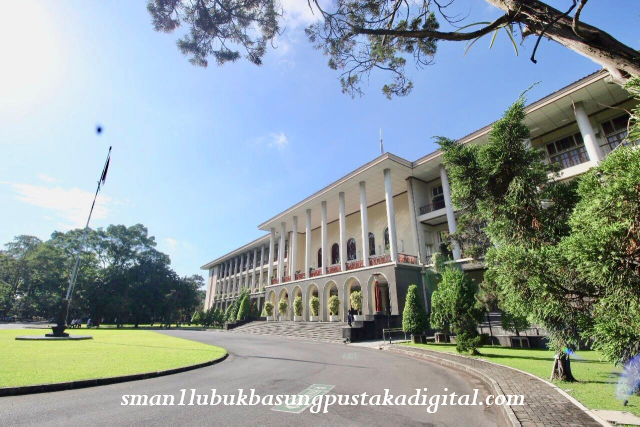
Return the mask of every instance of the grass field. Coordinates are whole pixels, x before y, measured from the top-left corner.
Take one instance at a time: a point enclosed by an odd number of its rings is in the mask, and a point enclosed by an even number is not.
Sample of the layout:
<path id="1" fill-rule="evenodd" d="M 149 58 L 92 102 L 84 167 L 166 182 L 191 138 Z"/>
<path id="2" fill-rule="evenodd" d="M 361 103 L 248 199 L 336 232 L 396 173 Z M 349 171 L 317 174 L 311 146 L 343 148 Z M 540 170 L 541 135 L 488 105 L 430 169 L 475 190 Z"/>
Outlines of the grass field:
<path id="1" fill-rule="evenodd" d="M 93 340 L 79 341 L 17 341 L 14 337 L 22 335 L 42 335 L 44 331 L 29 329 L 0 330 L 0 387 L 5 387 L 52 383 L 152 372 L 185 366 L 212 360 L 224 355 L 227 351 L 222 348 L 164 335 L 150 331 L 90 329 L 70 330 L 71 334 L 83 335 L 88 334 L 93 336 Z"/>
<path id="2" fill-rule="evenodd" d="M 609 363 L 601 361 L 598 353 L 594 351 L 580 351 L 572 358 L 571 365 L 572 373 L 578 381 L 571 383 L 556 381 L 552 382 L 590 409 L 603 409 L 625 411 L 640 416 L 640 396 L 631 396 L 626 407 L 622 406 L 622 402 L 616 398 L 616 385 L 621 369 L 616 367 Z M 531 373 L 543 379 L 548 380 L 550 375 L 553 362 L 554 353 L 548 350 L 528 349 L 519 349 L 500 347 L 484 347 L 478 350 L 483 354 L 476 357 Z M 414 344 L 408 343 L 403 345 L 425 348 L 431 350 L 456 353 L 455 345 L 447 344 Z"/>

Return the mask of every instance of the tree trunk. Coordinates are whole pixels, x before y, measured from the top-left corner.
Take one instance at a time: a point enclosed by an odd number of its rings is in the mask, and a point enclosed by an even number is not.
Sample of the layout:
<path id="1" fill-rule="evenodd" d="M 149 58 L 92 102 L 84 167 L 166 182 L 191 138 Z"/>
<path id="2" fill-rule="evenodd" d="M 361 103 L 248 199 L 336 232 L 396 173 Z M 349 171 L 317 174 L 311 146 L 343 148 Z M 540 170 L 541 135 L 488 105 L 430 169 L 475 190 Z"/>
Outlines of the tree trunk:
<path id="1" fill-rule="evenodd" d="M 568 354 L 562 353 L 558 353 L 555 357 L 550 380 L 558 380 L 570 382 L 576 381 L 571 372 L 570 358 Z"/>
<path id="2" fill-rule="evenodd" d="M 539 35 L 547 26 L 553 22 L 544 32 L 544 36 L 590 59 L 609 71 L 615 83 L 624 84 L 631 76 L 640 75 L 640 52 L 620 42 L 606 32 L 585 23 L 579 22 L 577 32 L 573 26 L 573 20 L 571 16 L 563 16 L 564 13 L 538 0 L 484 0 L 503 11 L 517 11 L 514 22 L 523 24 L 525 28 L 522 35 L 532 34 Z"/>

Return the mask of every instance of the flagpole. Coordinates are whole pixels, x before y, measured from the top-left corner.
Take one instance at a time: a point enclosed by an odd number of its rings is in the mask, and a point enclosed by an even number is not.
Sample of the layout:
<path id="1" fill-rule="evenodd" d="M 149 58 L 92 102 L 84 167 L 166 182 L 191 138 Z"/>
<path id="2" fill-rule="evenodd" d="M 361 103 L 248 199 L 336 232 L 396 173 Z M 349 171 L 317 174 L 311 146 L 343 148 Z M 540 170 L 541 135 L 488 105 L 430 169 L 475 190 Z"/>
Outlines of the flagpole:
<path id="1" fill-rule="evenodd" d="M 85 245 L 88 233 L 90 221 L 101 186 L 105 181 L 110 159 L 110 155 L 112 147 L 110 146 L 106 160 L 98 182 L 97 188 L 84 230 L 80 246 L 77 252 L 74 265 L 66 295 L 62 302 L 62 306 L 57 319 L 57 326 L 52 328 L 55 336 L 61 335 L 64 336 L 69 335 L 64 333 L 64 329 L 66 329 L 66 322 L 72 293 L 77 276 L 81 254 Z"/>

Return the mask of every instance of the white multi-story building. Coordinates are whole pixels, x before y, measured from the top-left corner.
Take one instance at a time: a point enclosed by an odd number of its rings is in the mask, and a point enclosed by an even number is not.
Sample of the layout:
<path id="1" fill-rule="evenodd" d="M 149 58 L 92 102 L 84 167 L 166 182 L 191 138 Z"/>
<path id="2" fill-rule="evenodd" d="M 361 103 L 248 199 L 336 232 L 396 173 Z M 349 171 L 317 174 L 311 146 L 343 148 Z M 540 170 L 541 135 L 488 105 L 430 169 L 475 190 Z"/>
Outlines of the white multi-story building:
<path id="1" fill-rule="evenodd" d="M 431 255 L 440 249 L 445 233 L 456 231 L 456 213 L 451 203 L 449 183 L 439 150 L 411 162 L 390 153 L 385 153 L 259 225 L 266 235 L 206 264 L 201 268 L 209 271 L 205 308 L 216 307 L 226 308 L 241 288 L 250 289 L 252 299 L 261 311 L 264 301 L 271 301 L 275 307 L 281 298 L 289 300 L 287 319 L 293 319 L 293 301 L 299 295 L 303 301 L 302 320 L 310 321 L 309 299 L 316 295 L 320 300 L 319 321 L 329 321 L 327 302 L 330 295 L 337 295 L 341 303 L 339 318 L 346 320 L 350 293 L 360 289 L 363 294 L 363 312 L 364 316 L 386 313 L 389 306 L 392 315 L 401 315 L 408 285 L 419 285 L 426 305 L 428 296 L 423 281 L 423 269 L 431 264 Z M 544 153 L 548 162 L 557 163 L 561 169 L 561 179 L 569 179 L 586 171 L 626 139 L 628 112 L 636 103 L 619 85 L 607 83 L 608 74 L 602 71 L 594 73 L 527 106 L 525 121 L 531 132 L 531 145 Z M 466 144 L 486 143 L 491 124 L 458 140 Z M 464 258 L 454 241 L 453 259 L 468 271 L 481 271 L 483 266 Z"/>

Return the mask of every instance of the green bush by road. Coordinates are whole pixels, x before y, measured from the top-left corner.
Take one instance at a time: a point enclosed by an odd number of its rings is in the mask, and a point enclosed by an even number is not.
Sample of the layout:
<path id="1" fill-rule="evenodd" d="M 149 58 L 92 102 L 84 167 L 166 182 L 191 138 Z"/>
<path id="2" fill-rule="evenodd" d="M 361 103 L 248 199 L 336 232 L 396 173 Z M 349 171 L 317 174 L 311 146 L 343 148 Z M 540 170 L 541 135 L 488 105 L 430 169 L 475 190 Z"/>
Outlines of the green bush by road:
<path id="1" fill-rule="evenodd" d="M 39 341 L 17 341 L 14 337 L 22 335 L 42 335 L 47 331 L 39 330 L 0 330 L 0 387 L 8 387 L 63 382 L 86 379 L 91 379 L 159 371 L 205 362 L 222 356 L 227 352 L 222 348 L 169 336 L 150 331 L 87 329 L 69 332 L 76 335 L 87 334 L 94 336 L 92 340 L 47 342 Z"/>

